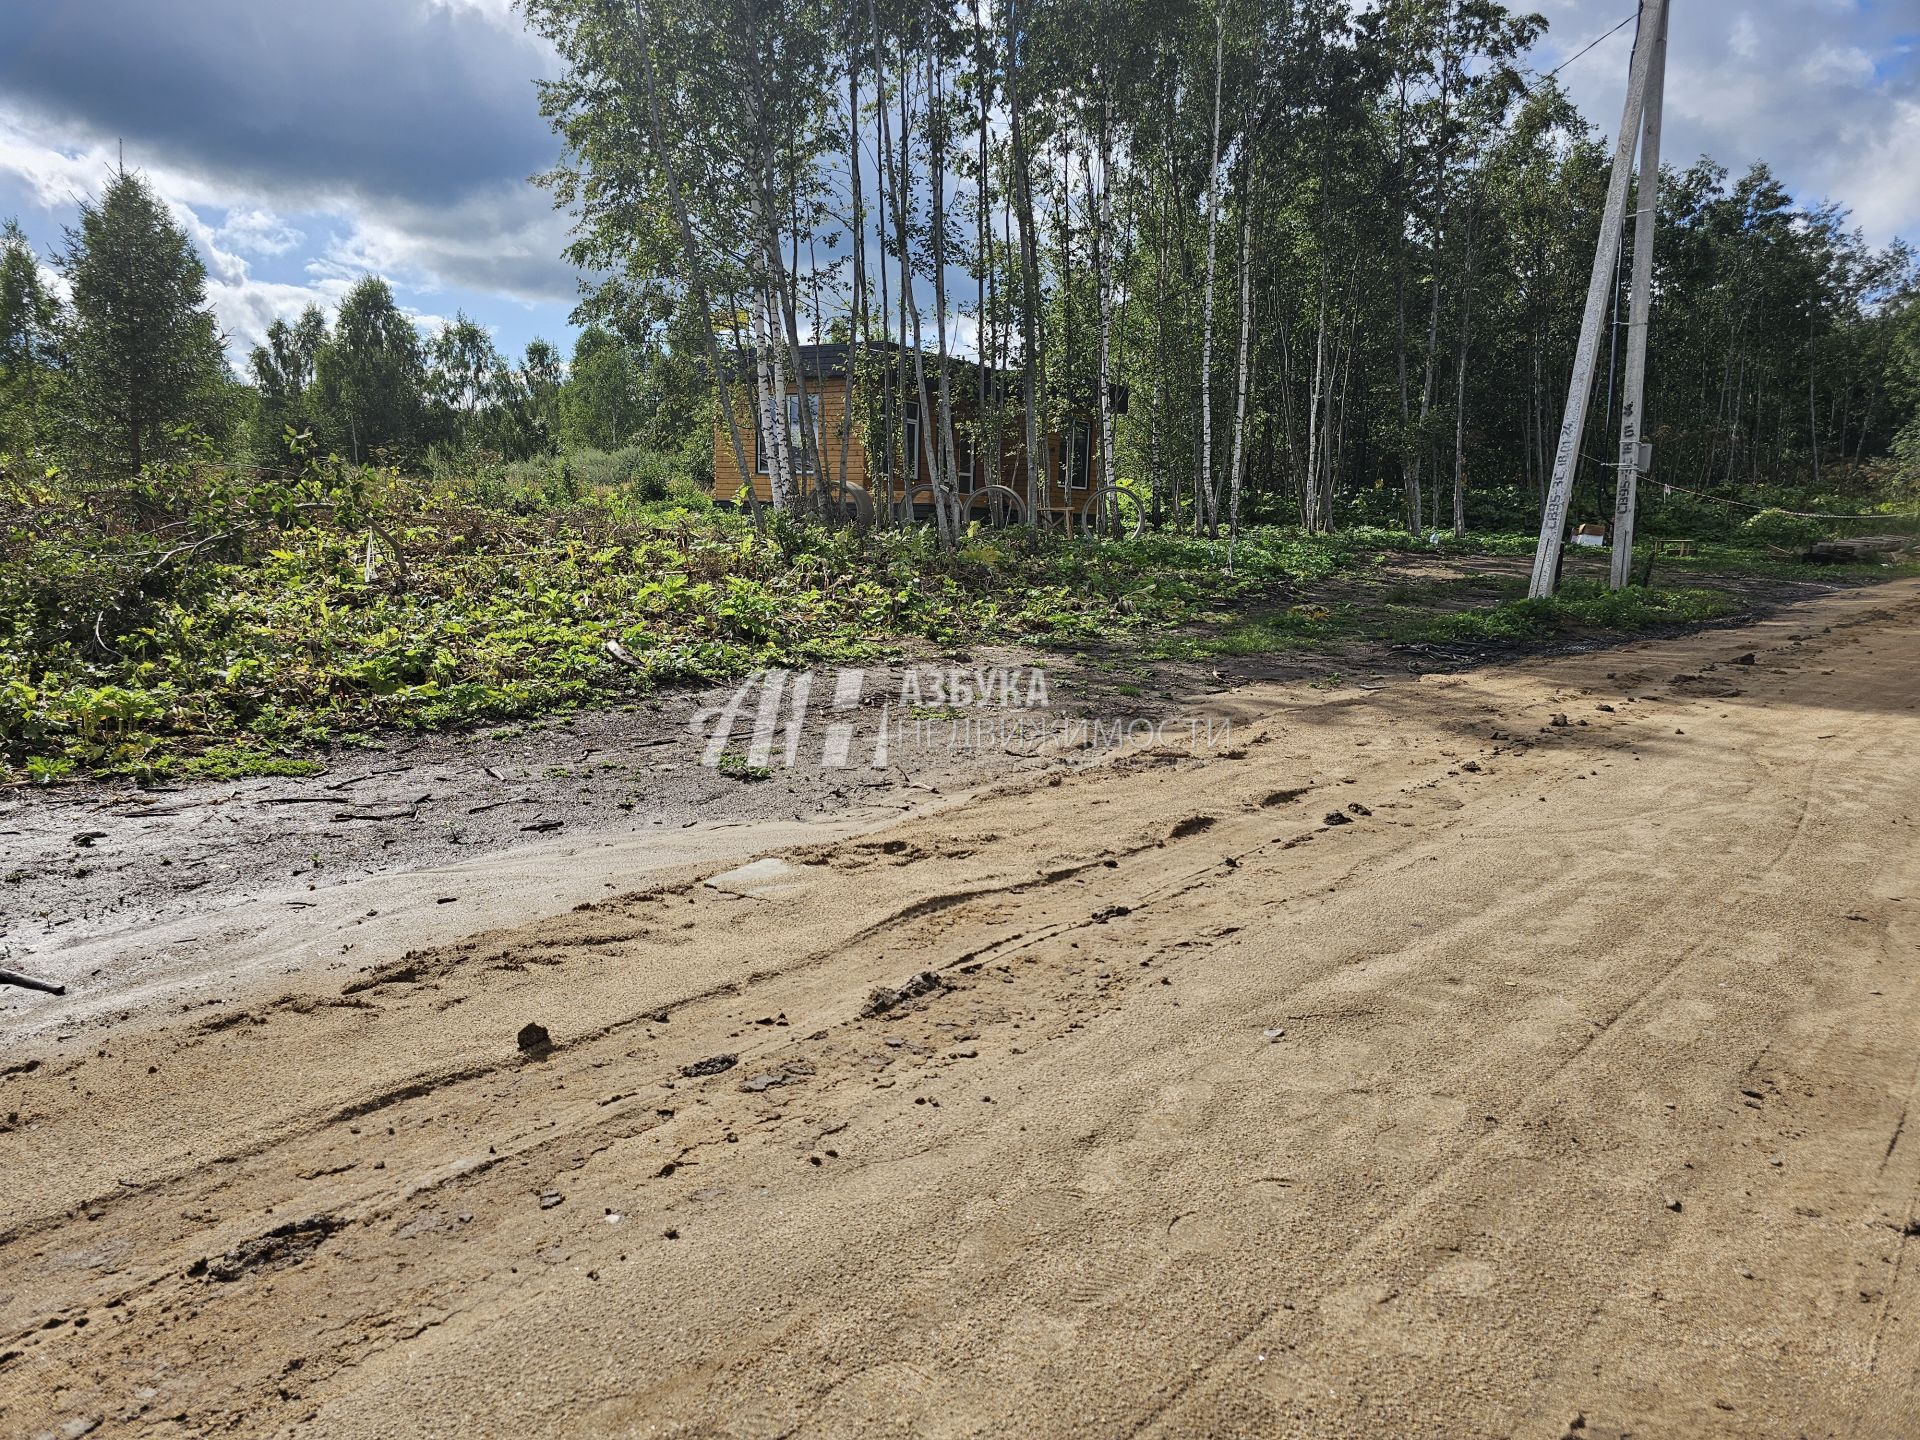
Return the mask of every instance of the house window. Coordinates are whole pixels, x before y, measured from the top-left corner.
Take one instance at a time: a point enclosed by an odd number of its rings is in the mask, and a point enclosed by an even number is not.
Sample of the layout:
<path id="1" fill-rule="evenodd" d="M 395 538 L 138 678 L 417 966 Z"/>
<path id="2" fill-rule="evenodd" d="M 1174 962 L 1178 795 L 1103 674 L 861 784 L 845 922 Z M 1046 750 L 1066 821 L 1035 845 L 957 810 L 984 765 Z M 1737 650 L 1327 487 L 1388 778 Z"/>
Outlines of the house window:
<path id="1" fill-rule="evenodd" d="M 917 483 L 920 477 L 921 430 L 918 403 L 909 403 L 904 407 L 903 426 L 903 438 L 906 461 L 906 476 L 909 484 Z"/>
<path id="2" fill-rule="evenodd" d="M 791 393 L 786 399 L 789 453 L 797 457 L 795 463 L 796 474 L 813 474 L 816 469 L 816 454 L 806 443 L 806 431 L 801 424 L 800 395 Z M 770 459 L 762 427 L 756 422 L 756 471 L 762 474 L 770 474 Z M 821 398 L 817 393 L 807 396 L 812 436 L 817 440 L 821 434 Z"/>
<path id="3" fill-rule="evenodd" d="M 1092 427 L 1087 420 L 1071 420 L 1068 425 L 1069 454 L 1068 459 L 1068 473 L 1073 479 L 1074 490 L 1087 490 L 1092 483 Z"/>
<path id="4" fill-rule="evenodd" d="M 957 427 L 954 439 L 956 462 L 956 483 L 961 493 L 970 494 L 976 489 L 977 481 L 976 464 L 970 439 L 963 427 Z"/>
<path id="5" fill-rule="evenodd" d="M 1084 420 L 1071 420 L 1059 440 L 1056 450 L 1055 484 L 1061 483 L 1061 470 L 1065 471 L 1067 481 L 1073 489 L 1084 490 L 1090 488 L 1091 472 L 1091 423 Z"/>

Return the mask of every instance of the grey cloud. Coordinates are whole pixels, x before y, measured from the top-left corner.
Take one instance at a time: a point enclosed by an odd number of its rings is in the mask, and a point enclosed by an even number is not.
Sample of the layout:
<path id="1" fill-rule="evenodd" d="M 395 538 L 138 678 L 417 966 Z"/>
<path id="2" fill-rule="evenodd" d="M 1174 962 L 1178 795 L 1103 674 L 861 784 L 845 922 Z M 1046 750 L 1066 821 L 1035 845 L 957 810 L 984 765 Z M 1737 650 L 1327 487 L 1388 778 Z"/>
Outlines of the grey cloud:
<path id="1" fill-rule="evenodd" d="M 505 24 L 470 6 L 383 0 L 266 4 L 259 0 L 7 0 L 0 8 L 0 95 L 93 139 L 126 138 L 130 160 L 204 170 L 281 197 L 348 193 L 371 199 L 405 197 L 416 202 L 449 201 L 504 180 L 519 180 L 552 162 L 557 144 L 537 112 L 533 81 L 554 65 L 550 52 L 509 17 Z"/>
<path id="2" fill-rule="evenodd" d="M 481 188 L 453 202 L 437 206 L 397 200 L 355 214 L 355 229 L 326 246 L 320 264 L 342 274 L 384 273 L 508 295 L 523 300 L 570 301 L 577 295 L 577 273 L 560 255 L 569 238 L 569 219 L 554 210 L 545 191 L 509 182 Z"/>
<path id="3" fill-rule="evenodd" d="M 554 71 L 554 56 L 500 0 L 0 0 L 0 170 L 12 170 L 47 202 L 97 188 L 116 141 L 175 203 L 227 211 L 224 222 L 195 232 L 240 332 L 295 303 L 298 289 L 250 281 L 244 256 L 273 257 L 307 245 L 312 279 L 326 286 L 374 270 L 418 289 L 461 287 L 532 301 L 569 301 L 577 291 L 577 273 L 561 258 L 568 224 L 526 177 L 552 163 L 560 147 L 537 110 L 534 80 Z M 338 217 L 336 234 L 302 220 L 303 235 L 280 220 L 281 213 Z"/>

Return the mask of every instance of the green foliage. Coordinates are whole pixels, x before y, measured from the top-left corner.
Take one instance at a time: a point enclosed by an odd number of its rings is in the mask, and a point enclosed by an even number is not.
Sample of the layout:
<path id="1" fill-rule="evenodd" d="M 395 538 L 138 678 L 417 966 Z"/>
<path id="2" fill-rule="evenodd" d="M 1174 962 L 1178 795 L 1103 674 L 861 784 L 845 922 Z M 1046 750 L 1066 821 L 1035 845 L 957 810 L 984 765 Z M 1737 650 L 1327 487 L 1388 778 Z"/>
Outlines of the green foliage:
<path id="1" fill-rule="evenodd" d="M 58 377 L 58 304 L 41 275 L 39 264 L 17 222 L 10 220 L 0 230 L 0 453 L 29 453 L 38 450 L 45 433 Z"/>
<path id="2" fill-rule="evenodd" d="M 664 500 L 677 493 L 684 495 L 693 490 L 694 465 L 687 454 L 646 450 L 639 447 L 628 447 L 612 452 L 584 449 L 571 452 L 566 458 L 571 471 L 586 492 L 617 491 L 643 502 Z"/>
<path id="3" fill-rule="evenodd" d="M 1898 410 L 1909 417 L 1894 439 L 1892 474 L 1893 482 L 1908 500 L 1920 499 L 1920 286 L 1900 297 L 1898 304 L 1889 305 L 1885 323 L 1891 386 Z"/>
<path id="4" fill-rule="evenodd" d="M 558 358 L 551 346 L 537 339 L 530 343 L 523 364 L 516 368 L 498 351 L 486 329 L 459 312 L 426 344 L 426 432 L 436 445 L 462 456 L 490 452 L 521 460 L 550 452 L 562 387 Z"/>
<path id="5" fill-rule="evenodd" d="M 1296 604 L 1299 587 L 1428 542 L 1386 529 L 1319 535 L 1269 527 L 1247 533 L 1228 572 L 1224 545 L 1177 534 L 1106 540 L 973 528 L 947 553 L 928 530 L 859 532 L 775 517 L 762 529 L 667 480 L 668 499 L 655 498 L 649 460 L 612 454 L 497 464 L 471 481 L 354 466 L 295 445 L 296 472 L 240 470 L 209 457 L 150 469 L 119 489 L 74 486 L 9 462 L 0 477 L 0 772 L 46 784 L 84 773 L 242 775 L 303 773 L 318 753 L 388 727 L 430 730 L 509 724 L 674 683 L 722 681 L 751 669 L 876 659 L 915 639 L 963 649 L 990 640 L 1074 646 L 1133 635 L 1148 653 L 1206 656 L 1314 646 L 1340 632 L 1384 627 L 1412 639 L 1503 644 L 1583 631 L 1633 631 L 1712 618 L 1734 602 L 1700 589 L 1612 592 L 1575 582 L 1552 602 L 1515 601 L 1441 616 L 1406 615 L 1391 592 L 1384 612 Z M 1531 542 L 1513 535 L 1442 544 L 1517 553 Z"/>
<path id="6" fill-rule="evenodd" d="M 226 428 L 234 400 L 213 315 L 206 303 L 206 271 L 192 243 L 142 176 L 117 170 L 99 199 L 80 202 L 78 226 L 69 229 L 58 264 L 72 291 L 71 316 L 64 335 L 65 419 L 71 446 L 110 473 L 129 474 L 178 454 L 183 426 L 218 434 Z"/>
<path id="7" fill-rule="evenodd" d="M 1826 584 L 1876 582 L 1907 575 L 1920 575 L 1920 565 L 1912 562 L 1890 565 L 1874 561 L 1859 563 L 1837 563 L 1819 562 L 1721 542 L 1711 542 L 1701 545 L 1692 557 L 1658 557 L 1655 567 L 1663 574 L 1685 574 L 1693 572 L 1735 573 L 1764 579 L 1813 581 Z M 1920 516 L 1896 516 L 1870 525 L 1875 532 L 1920 534 Z"/>
<path id="8" fill-rule="evenodd" d="M 643 421 L 640 365 L 626 347 L 607 331 L 591 326 L 582 331 L 576 343 L 568 383 L 559 396 L 559 437 L 569 449 L 618 450 L 628 445 Z"/>
<path id="9" fill-rule="evenodd" d="M 1824 537 L 1826 529 L 1822 522 L 1776 508 L 1759 511 L 1746 520 L 1742 528 L 1747 539 L 1772 549 L 1803 554 L 1818 540 Z"/>
<path id="10" fill-rule="evenodd" d="M 516 720 L 669 683 L 720 680 L 752 668 L 876 657 L 915 637 L 960 646 L 986 637 L 1074 642 L 1187 620 L 1374 554 L 1364 542 L 1271 531 L 1248 537 L 1229 577 L 1219 547 L 1183 537 L 1085 543 L 1029 533 L 975 532 L 958 554 L 944 555 L 926 531 L 863 534 L 782 520 L 760 533 L 744 518 L 698 503 L 648 499 L 644 475 L 545 499 L 540 488 L 514 489 L 504 466 L 495 493 L 308 457 L 297 477 L 236 471 L 210 460 L 169 470 L 148 487 L 182 518 L 158 534 L 100 524 L 101 510 L 16 478 L 5 538 L 10 563 L 0 570 L 0 753 L 6 768 L 46 779 L 77 772 L 260 774 L 310 762 L 310 750 L 382 727 L 438 729 Z M 612 660 L 606 642 L 617 641 L 634 665 Z"/>
<path id="11" fill-rule="evenodd" d="M 409 463 L 423 451 L 426 369 L 419 337 L 410 319 L 400 310 L 386 281 L 370 276 L 357 283 L 342 302 L 330 338 L 319 348 L 314 372 L 315 405 L 325 445 L 355 462 Z"/>
<path id="12" fill-rule="evenodd" d="M 322 417 L 315 403 L 318 397 L 313 391 L 320 354 L 329 339 L 326 319 L 318 306 L 309 304 L 293 326 L 278 318 L 268 327 L 265 344 L 253 348 L 248 364 L 256 391 L 256 403 L 250 425 L 250 444 L 255 457 L 264 462 L 283 462 L 287 457 L 287 437 L 321 429 Z"/>
<path id="13" fill-rule="evenodd" d="M 177 768 L 179 773 L 207 778 L 234 779 L 257 777 L 303 777 L 323 773 L 326 767 L 318 761 L 275 754 L 244 744 L 214 745 L 198 754 L 181 761 Z"/>
<path id="14" fill-rule="evenodd" d="M 751 783 L 771 779 L 773 771 L 768 767 L 750 764 L 745 757 L 734 751 L 726 751 L 720 757 L 716 767 L 721 774 L 729 778 Z"/>
<path id="15" fill-rule="evenodd" d="M 516 514 L 530 515 L 585 499 L 645 503 L 669 501 L 694 510 L 710 507 L 702 453 L 650 451 L 637 446 L 613 452 L 581 449 L 516 461 L 474 456 L 432 457 L 428 472 L 446 487 L 467 489 L 478 504 Z"/>
<path id="16" fill-rule="evenodd" d="M 463 438 L 465 428 L 473 423 L 495 397 L 504 361 L 486 329 L 458 310 L 453 319 L 442 327 L 425 348 L 428 363 L 427 388 L 428 401 L 438 412 L 439 425 Z"/>
<path id="17" fill-rule="evenodd" d="M 1221 626 L 1151 644 L 1148 653 L 1155 658 L 1180 658 L 1195 659 L 1217 656 L 1250 656 L 1317 648 L 1330 637 L 1329 613 L 1306 606 L 1293 606 L 1279 611 L 1236 620 Z"/>
<path id="18" fill-rule="evenodd" d="M 285 463 L 289 438 L 317 435 L 325 446 L 356 461 L 373 457 L 409 465 L 423 460 L 464 473 L 488 456 L 519 460 L 551 454 L 564 379 L 556 350 L 544 340 L 531 341 L 518 368 L 502 355 L 485 329 L 461 312 L 424 343 L 384 282 L 369 277 L 348 294 L 332 329 L 318 306 L 309 306 L 294 326 L 277 319 L 248 359 L 256 397 L 248 438 L 257 463 Z"/>
<path id="19" fill-rule="evenodd" d="M 1569 581 L 1551 599 L 1514 599 L 1486 608 L 1461 610 L 1424 617 L 1403 627 L 1401 640 L 1432 643 L 1514 644 L 1543 641 L 1581 632 L 1634 633 L 1700 623 L 1739 612 L 1741 601 L 1725 592 L 1695 588 L 1670 589 L 1630 587 L 1617 593 L 1594 581 Z"/>

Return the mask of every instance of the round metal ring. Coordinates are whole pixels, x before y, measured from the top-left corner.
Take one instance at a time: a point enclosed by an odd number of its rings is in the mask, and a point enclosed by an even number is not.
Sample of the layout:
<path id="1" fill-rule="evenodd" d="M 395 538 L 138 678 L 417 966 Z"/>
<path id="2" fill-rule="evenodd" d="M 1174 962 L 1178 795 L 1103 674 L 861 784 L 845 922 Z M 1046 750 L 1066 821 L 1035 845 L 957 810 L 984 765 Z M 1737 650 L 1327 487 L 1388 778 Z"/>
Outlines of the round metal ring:
<path id="1" fill-rule="evenodd" d="M 989 502 L 989 520 L 993 515 L 995 505 L 1009 505 L 1015 517 L 1010 524 L 1025 525 L 1028 521 L 1028 509 L 1026 501 L 1011 487 L 998 483 L 985 486 L 975 491 L 966 501 L 963 512 L 964 518 L 971 518 L 974 507 L 984 501 Z"/>
<path id="2" fill-rule="evenodd" d="M 1082 506 L 1079 515 L 1082 533 L 1093 532 L 1097 534 L 1108 521 L 1107 503 L 1113 507 L 1112 517 L 1116 530 L 1125 525 L 1125 517 L 1118 506 L 1122 497 L 1133 503 L 1133 517 L 1129 538 L 1138 539 L 1144 534 L 1146 518 L 1145 508 L 1129 486 L 1120 481 L 1098 487 Z"/>

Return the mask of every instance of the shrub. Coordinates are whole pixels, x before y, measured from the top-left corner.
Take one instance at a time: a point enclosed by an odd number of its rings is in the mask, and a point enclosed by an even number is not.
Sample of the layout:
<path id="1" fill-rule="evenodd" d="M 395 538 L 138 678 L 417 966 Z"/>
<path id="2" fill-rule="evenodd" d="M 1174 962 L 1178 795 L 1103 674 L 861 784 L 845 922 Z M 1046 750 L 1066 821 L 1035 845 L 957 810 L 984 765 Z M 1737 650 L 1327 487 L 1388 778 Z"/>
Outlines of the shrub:
<path id="1" fill-rule="evenodd" d="M 1791 551 L 1797 554 L 1804 553 L 1827 532 L 1821 521 L 1779 509 L 1765 509 L 1751 516 L 1742 527 L 1743 538 L 1774 549 Z"/>
<path id="2" fill-rule="evenodd" d="M 614 494 L 643 503 L 656 502 L 692 492 L 693 469 L 685 453 L 630 446 L 612 452 L 587 448 L 573 450 L 564 458 L 577 484 L 576 494 Z"/>

